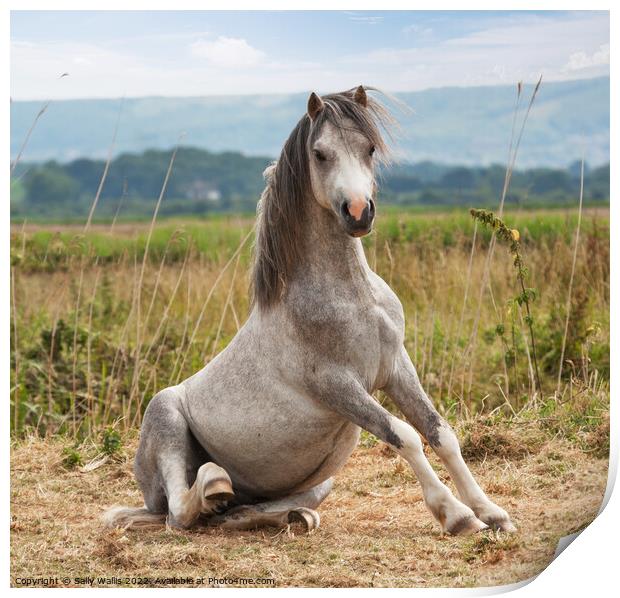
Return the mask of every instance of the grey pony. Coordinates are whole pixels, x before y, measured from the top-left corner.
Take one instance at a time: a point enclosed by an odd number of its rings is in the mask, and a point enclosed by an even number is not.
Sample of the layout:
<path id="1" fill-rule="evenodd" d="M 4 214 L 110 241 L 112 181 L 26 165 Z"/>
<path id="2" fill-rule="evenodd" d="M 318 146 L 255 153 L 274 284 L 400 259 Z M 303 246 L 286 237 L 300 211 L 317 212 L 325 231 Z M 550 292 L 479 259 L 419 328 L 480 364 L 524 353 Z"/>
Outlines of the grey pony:
<path id="1" fill-rule="evenodd" d="M 384 107 L 362 87 L 322 97 L 312 92 L 306 112 L 288 138 L 278 161 L 266 171 L 267 185 L 259 203 L 253 274 L 253 303 L 250 316 L 228 346 L 199 372 L 153 397 L 145 411 L 134 472 L 144 496 L 144 508 L 113 507 L 103 516 L 107 526 L 140 527 L 167 524 L 186 529 L 201 521 L 226 528 L 247 529 L 263 525 L 284 526 L 297 520 L 313 531 L 320 523 L 316 509 L 332 489 L 333 477 L 344 465 L 357 444 L 361 427 L 388 444 L 410 464 L 420 482 L 426 505 L 445 533 L 467 535 L 489 527 L 506 531 L 515 530 L 507 513 L 487 498 L 463 461 L 456 435 L 427 398 L 404 344 L 404 312 L 398 297 L 367 263 L 360 238 L 371 231 L 376 209 L 375 165 L 388 151 L 382 136 L 390 117 Z M 458 491 L 460 500 L 442 483 L 424 456 L 421 433 L 445 465 Z M 379 388 L 389 395 L 408 421 L 393 416 L 371 396 Z"/>

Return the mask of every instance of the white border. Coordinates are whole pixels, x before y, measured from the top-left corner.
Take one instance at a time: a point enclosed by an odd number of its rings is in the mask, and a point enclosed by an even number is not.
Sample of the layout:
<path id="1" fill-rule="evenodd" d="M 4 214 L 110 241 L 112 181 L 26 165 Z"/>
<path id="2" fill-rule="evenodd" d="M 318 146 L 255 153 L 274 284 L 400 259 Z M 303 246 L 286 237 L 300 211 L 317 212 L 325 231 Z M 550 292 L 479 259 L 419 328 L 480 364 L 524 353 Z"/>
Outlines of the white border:
<path id="1" fill-rule="evenodd" d="M 606 497 L 607 505 L 594 522 L 544 571 L 533 581 L 497 588 L 384 590 L 390 592 L 432 593 L 440 596 L 459 595 L 487 595 L 516 590 L 519 596 L 607 596 L 618 589 L 618 559 L 616 547 L 620 516 L 620 499 L 617 492 L 611 492 L 617 474 L 619 441 L 618 432 L 620 423 L 616 398 L 612 398 L 610 474 Z M 10 84 L 9 67 L 10 29 L 9 10 L 84 10 L 84 3 L 74 0 L 58 0 L 52 3 L 41 0 L 9 0 L 2 9 L 0 26 L 5 54 L 2 62 L 5 90 L 5 107 L 2 117 L 5 140 L 2 151 L 5 166 L 2 170 L 5 208 L 3 254 L 0 266 L 4 283 L 0 297 L 3 309 L 1 354 L 3 386 L 7 394 L 4 409 L 8 410 L 10 334 L 9 253 L 10 227 L 8 193 L 9 184 L 8 167 L 10 161 L 9 146 L 6 137 L 10 127 L 9 94 Z M 456 2 L 409 2 L 385 0 L 379 4 L 368 0 L 347 1 L 301 0 L 294 4 L 295 9 L 318 10 L 334 9 L 361 10 L 610 10 L 611 2 L 592 1 L 585 3 L 551 1 L 533 2 L 505 2 L 498 6 L 498 2 L 480 1 L 465 4 Z M 283 0 L 257 2 L 234 0 L 207 3 L 197 0 L 178 0 L 174 3 L 155 0 L 90 0 L 87 9 L 108 10 L 202 10 L 208 9 L 231 10 L 291 10 L 291 3 Z M 611 171 L 611 298 L 611 371 L 616 372 L 618 351 L 618 319 L 615 315 L 620 307 L 617 292 L 618 237 L 616 195 L 618 179 L 612 166 Z M 9 478 L 9 421 L 6 410 L 2 419 L 5 433 L 2 451 L 3 473 L 5 482 L 4 511 L 8 516 L 10 509 Z M 611 106 L 617 106 L 620 99 L 614 59 L 615 43 L 611 40 Z M 619 134 L 616 115 L 612 108 L 611 117 L 611 163 L 614 167 Z M 5 540 L 2 545 L 5 568 L 5 587 L 9 587 L 9 525 L 3 529 Z M 620 31 L 618 8 L 611 11 L 611 31 Z M 325 590 L 285 590 L 317 593 Z M 341 590 L 341 592 L 368 592 L 373 590 Z M 78 593 L 90 591 L 86 589 L 75 589 Z M 170 593 L 174 589 L 159 590 Z"/>

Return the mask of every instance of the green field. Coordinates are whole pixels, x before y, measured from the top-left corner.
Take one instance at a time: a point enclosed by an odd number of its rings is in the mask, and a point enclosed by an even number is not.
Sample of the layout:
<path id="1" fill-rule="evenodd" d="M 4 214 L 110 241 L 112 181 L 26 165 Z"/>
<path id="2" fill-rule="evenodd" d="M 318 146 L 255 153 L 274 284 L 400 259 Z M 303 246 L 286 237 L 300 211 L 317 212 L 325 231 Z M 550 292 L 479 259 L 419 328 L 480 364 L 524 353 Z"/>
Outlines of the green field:
<path id="1" fill-rule="evenodd" d="M 82 438 L 111 425 L 127 429 L 138 424 L 149 400 L 158 390 L 193 373 L 225 347 L 247 315 L 253 217 L 225 216 L 202 220 L 163 220 L 151 231 L 148 223 L 98 223 L 85 234 L 82 225 L 13 225 L 11 240 L 12 280 L 12 359 L 11 425 L 14 433 L 60 431 Z M 467 211 L 403 211 L 387 208 L 379 216 L 377 231 L 363 239 L 369 262 L 395 290 L 404 304 L 407 321 L 407 344 L 425 387 L 444 413 L 514 411 L 546 397 L 566 397 L 590 388 L 592 396 L 605 403 L 609 368 L 609 213 L 605 208 L 584 211 L 578 248 L 562 379 L 559 389 L 557 381 L 578 212 L 574 210 L 506 212 L 506 224 L 519 231 L 524 261 L 529 272 L 527 284 L 537 291 L 531 307 L 543 393 L 534 393 L 531 343 L 523 311 L 511 302 L 520 292 L 508 248 L 500 243 L 494 250 L 488 288 L 481 289 L 491 231 L 476 226 Z"/>

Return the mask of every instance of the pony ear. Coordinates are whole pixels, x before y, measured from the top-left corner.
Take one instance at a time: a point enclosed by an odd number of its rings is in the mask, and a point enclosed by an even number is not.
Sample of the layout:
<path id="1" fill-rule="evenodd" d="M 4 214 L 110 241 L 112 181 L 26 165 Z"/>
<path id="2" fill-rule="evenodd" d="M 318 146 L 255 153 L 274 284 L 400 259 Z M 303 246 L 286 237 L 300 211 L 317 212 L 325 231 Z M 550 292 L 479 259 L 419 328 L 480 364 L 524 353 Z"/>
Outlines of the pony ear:
<path id="1" fill-rule="evenodd" d="M 354 101 L 363 107 L 367 107 L 368 101 L 367 94 L 362 84 L 356 90 L 354 94 Z"/>
<path id="2" fill-rule="evenodd" d="M 319 95 L 312 91 L 308 99 L 307 108 L 307 112 L 312 121 L 314 120 L 320 111 L 324 108 L 324 104 L 322 100 Z"/>

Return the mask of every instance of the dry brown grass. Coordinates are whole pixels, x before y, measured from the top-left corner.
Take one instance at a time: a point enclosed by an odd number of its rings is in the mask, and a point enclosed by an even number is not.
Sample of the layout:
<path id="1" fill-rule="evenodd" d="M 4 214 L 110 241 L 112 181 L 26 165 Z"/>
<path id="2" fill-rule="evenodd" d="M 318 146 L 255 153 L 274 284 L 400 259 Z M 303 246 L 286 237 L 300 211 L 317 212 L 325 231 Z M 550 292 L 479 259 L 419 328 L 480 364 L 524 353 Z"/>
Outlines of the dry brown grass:
<path id="1" fill-rule="evenodd" d="M 489 586 L 520 581 L 540 573 L 550 561 L 559 538 L 584 527 L 593 519 L 601 503 L 607 477 L 607 461 L 581 451 L 565 441 L 545 439 L 516 455 L 507 453 L 500 457 L 473 451 L 472 470 L 492 499 L 509 511 L 520 530 L 514 535 L 486 533 L 470 538 L 442 537 L 423 503 L 420 489 L 406 464 L 383 444 L 358 448 L 336 482 L 335 489 L 321 507 L 322 526 L 312 535 L 267 529 L 250 532 L 236 532 L 205 528 L 185 532 L 173 530 L 143 531 L 103 530 L 98 519 L 105 507 L 114 504 L 141 505 L 141 497 L 131 472 L 136 443 L 135 433 L 125 439 L 124 456 L 88 473 L 63 466 L 63 441 L 57 437 L 50 440 L 30 438 L 14 443 L 12 454 L 11 578 L 40 577 L 69 577 L 73 587 L 75 577 L 181 577 L 274 578 L 276 586 L 448 587 Z"/>

